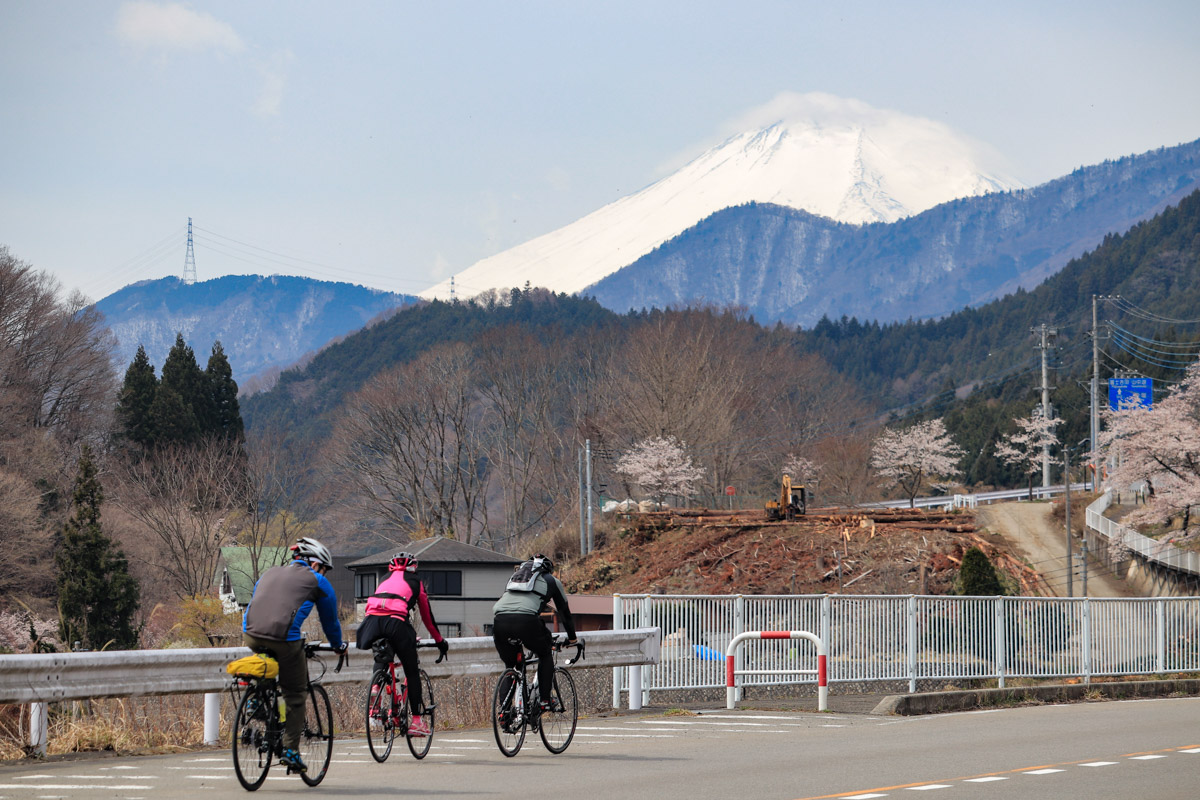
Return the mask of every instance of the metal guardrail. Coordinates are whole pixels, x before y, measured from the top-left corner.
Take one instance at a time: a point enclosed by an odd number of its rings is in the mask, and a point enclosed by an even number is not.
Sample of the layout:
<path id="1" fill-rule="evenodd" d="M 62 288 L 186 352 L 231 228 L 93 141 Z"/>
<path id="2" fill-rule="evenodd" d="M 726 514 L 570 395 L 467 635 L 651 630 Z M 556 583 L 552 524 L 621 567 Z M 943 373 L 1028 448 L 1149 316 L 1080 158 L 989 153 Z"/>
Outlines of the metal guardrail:
<path id="1" fill-rule="evenodd" d="M 216 692 L 226 690 L 231 680 L 224 667 L 229 661 L 250 653 L 247 647 L 157 650 L 15 655 L 0 655 L 0 703 L 52 702 L 92 698 Z M 656 663 L 660 653 L 658 629 L 584 632 L 580 636 L 586 641 L 586 658 L 574 668 L 602 668 Z M 490 637 L 449 638 L 448 658 L 438 665 L 429 657 L 422 658 L 422 666 L 431 677 L 498 674 L 504 669 Z M 337 656 L 319 655 L 330 666 L 321 682 L 328 684 L 368 681 L 373 668 L 372 653 L 351 648 L 350 660 L 339 674 L 331 670 Z"/>
<path id="2" fill-rule="evenodd" d="M 950 508 L 969 507 L 974 508 L 978 505 L 1009 500 L 1025 500 L 1031 496 L 1036 500 L 1042 500 L 1065 494 L 1065 485 L 1055 485 L 1048 487 L 1035 486 L 1031 490 L 1027 488 L 931 497 L 919 497 L 914 499 L 913 507 L 919 508 L 942 507 Z M 907 508 L 911 505 L 908 500 L 893 500 L 867 504 L 864 508 Z M 1071 483 L 1071 492 L 1086 492 L 1091 490 L 1091 484 L 1087 482 Z"/>
<path id="3" fill-rule="evenodd" d="M 92 698 L 204 693 L 204 743 L 215 743 L 218 737 L 220 698 L 233 679 L 225 672 L 225 664 L 250 652 L 246 647 L 15 655 L 0 655 L 0 704 L 30 704 L 30 743 L 37 752 L 45 753 L 48 724 L 48 703 Z M 586 643 L 586 657 L 572 668 L 622 668 L 656 663 L 660 654 L 660 636 L 657 628 L 586 632 L 579 635 Z M 438 665 L 433 658 L 423 659 L 422 666 L 431 677 L 499 674 L 504 667 L 497 654 L 491 637 L 449 638 L 448 658 Z M 321 682 L 327 684 L 367 682 L 373 670 L 373 654 L 352 647 L 350 660 L 339 673 L 327 668 Z M 332 653 L 317 656 L 329 668 Z"/>

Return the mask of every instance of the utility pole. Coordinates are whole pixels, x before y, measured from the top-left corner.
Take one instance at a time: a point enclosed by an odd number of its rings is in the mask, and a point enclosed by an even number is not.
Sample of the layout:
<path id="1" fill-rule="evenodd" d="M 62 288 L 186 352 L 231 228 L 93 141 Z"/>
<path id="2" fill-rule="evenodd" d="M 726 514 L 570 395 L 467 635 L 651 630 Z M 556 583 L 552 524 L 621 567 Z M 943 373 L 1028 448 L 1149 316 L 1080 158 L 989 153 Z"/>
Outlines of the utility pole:
<path id="1" fill-rule="evenodd" d="M 593 522 L 592 499 L 592 463 L 590 439 L 585 440 L 586 477 L 587 489 L 586 493 L 587 503 L 587 552 L 590 553 L 594 548 Z"/>
<path id="2" fill-rule="evenodd" d="M 1073 597 L 1073 582 L 1074 564 L 1071 519 L 1070 486 L 1071 477 L 1070 472 L 1071 449 L 1063 447 L 1066 468 L 1065 477 L 1065 509 L 1066 531 L 1067 575 L 1067 581 L 1068 597 Z"/>
<path id="3" fill-rule="evenodd" d="M 1092 303 L 1092 323 L 1093 357 L 1092 372 L 1090 390 L 1090 443 L 1093 456 L 1091 460 L 1092 474 L 1092 491 L 1096 492 L 1098 488 L 1098 472 L 1100 464 L 1098 430 L 1099 384 L 1099 341 L 1098 318 L 1098 296 L 1093 294 Z"/>
<path id="4" fill-rule="evenodd" d="M 1034 347 L 1041 351 L 1041 390 L 1042 394 L 1041 411 L 1043 418 L 1048 420 L 1054 418 L 1049 392 L 1051 388 L 1048 381 L 1048 361 L 1049 339 L 1057 336 L 1057 329 L 1044 324 L 1030 330 L 1036 334 L 1040 333 L 1040 344 Z M 1050 466 L 1050 447 L 1048 441 L 1043 447 L 1042 484 L 1043 488 L 1049 488 L 1051 479 Z"/>
<path id="5" fill-rule="evenodd" d="M 578 479 L 579 501 L 579 523 L 581 555 L 587 555 L 587 544 L 585 514 L 585 505 L 588 501 L 588 497 L 585 493 L 584 476 L 584 468 L 583 464 L 584 452 L 582 448 L 579 451 Z"/>

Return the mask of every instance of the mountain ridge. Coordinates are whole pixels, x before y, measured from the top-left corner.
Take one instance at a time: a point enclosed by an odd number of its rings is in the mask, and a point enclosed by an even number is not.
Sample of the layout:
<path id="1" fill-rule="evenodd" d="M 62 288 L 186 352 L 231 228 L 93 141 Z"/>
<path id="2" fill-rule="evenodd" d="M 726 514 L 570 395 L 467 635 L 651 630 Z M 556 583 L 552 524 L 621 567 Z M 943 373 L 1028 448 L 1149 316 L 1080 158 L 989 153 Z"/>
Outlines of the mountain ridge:
<path id="1" fill-rule="evenodd" d="M 871 108 L 858 102 L 816 94 L 800 98 L 799 112 L 785 115 L 771 123 L 730 136 L 666 177 L 633 194 L 614 201 L 568 225 L 481 260 L 453 276 L 454 286 L 460 296 L 471 296 L 492 288 L 503 290 L 528 284 L 573 294 L 624 267 L 720 209 L 751 202 L 779 204 L 855 224 L 897 220 L 959 196 L 1019 187 L 1013 179 L 987 172 L 979 165 L 980 148 L 938 122 Z M 419 294 L 427 299 L 448 299 L 452 282 L 448 279 Z"/>
<path id="2" fill-rule="evenodd" d="M 778 206 L 754 204 L 722 210 L 582 292 L 614 311 L 705 303 L 741 306 L 761 321 L 810 326 L 823 317 L 850 316 L 887 322 L 913 318 L 933 318 L 1037 285 L 1080 254 L 1097 246 L 1109 233 L 1119 233 L 1156 214 L 1200 186 L 1200 142 L 1196 141 L 1078 169 L 1069 175 L 1032 188 L 953 200 L 897 222 L 852 226 Z"/>
<path id="3" fill-rule="evenodd" d="M 144 346 L 152 364 L 162 365 L 179 332 L 203 360 L 214 341 L 221 342 L 239 384 L 264 370 L 286 368 L 306 354 L 366 325 L 372 319 L 389 310 L 416 300 L 412 297 L 351 284 L 291 276 L 229 275 L 188 285 L 176 277 L 142 281 L 125 287 L 95 303 L 119 342 L 116 355 L 122 369 L 131 361 L 139 345 Z"/>

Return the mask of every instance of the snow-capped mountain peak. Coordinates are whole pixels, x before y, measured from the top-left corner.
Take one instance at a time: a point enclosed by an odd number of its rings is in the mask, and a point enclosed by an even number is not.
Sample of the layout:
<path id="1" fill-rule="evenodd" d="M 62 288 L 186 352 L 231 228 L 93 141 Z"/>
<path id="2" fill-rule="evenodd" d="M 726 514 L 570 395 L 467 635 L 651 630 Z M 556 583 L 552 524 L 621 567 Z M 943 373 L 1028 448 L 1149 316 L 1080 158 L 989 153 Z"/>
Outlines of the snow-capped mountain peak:
<path id="1" fill-rule="evenodd" d="M 853 224 L 895 221 L 953 199 L 1020 187 L 1019 182 L 987 172 L 981 165 L 980 148 L 942 124 L 822 94 L 785 96 L 771 105 L 779 114 L 774 120 L 732 136 L 668 176 L 638 192 L 607 205 L 573 223 L 478 262 L 455 276 L 456 291 L 469 296 L 490 288 L 505 289 L 529 285 L 575 294 L 627 265 L 718 210 L 751 202 L 774 203 Z M 421 293 L 425 298 L 449 298 L 449 279 Z"/>

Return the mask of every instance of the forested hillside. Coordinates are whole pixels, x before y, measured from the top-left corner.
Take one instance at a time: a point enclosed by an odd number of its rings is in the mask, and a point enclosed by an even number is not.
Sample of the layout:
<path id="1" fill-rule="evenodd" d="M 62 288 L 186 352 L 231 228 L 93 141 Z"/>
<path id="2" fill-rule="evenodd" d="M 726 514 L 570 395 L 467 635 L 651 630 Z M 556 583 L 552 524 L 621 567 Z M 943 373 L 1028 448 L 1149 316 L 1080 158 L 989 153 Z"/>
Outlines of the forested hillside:
<path id="1" fill-rule="evenodd" d="M 1040 384 L 1040 356 L 1032 329 L 1045 323 L 1058 331 L 1050 361 L 1054 404 L 1067 425 L 1061 439 L 1073 442 L 1087 436 L 1088 392 L 1081 383 L 1091 377 L 1092 298 L 1098 295 L 1097 318 L 1101 332 L 1100 380 L 1107 380 L 1115 369 L 1131 370 L 1160 380 L 1160 386 L 1178 380 L 1184 361 L 1167 343 L 1200 342 L 1200 241 L 1200 193 L 1191 194 L 1174 207 L 1120 235 L 1110 234 L 1097 249 L 1071 261 L 1062 271 L 1031 291 L 1022 291 L 975 309 L 964 309 L 941 320 L 884 325 L 855 319 L 822 320 L 811 330 L 798 333 L 799 348 L 817 354 L 862 385 L 885 408 L 907 407 L 912 402 L 926 416 L 947 413 L 946 424 L 969 453 L 963 463 L 967 485 L 1010 483 L 1017 477 L 997 463 L 990 445 L 999 433 L 1010 430 L 1013 417 L 1027 415 L 1040 398 L 1033 389 Z M 1101 402 L 1108 397 L 1101 383 Z"/>

